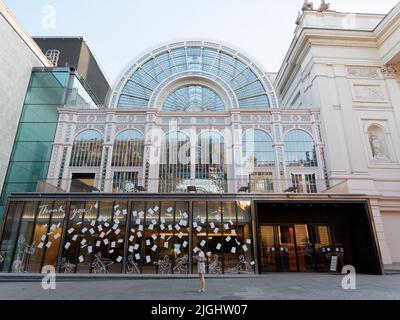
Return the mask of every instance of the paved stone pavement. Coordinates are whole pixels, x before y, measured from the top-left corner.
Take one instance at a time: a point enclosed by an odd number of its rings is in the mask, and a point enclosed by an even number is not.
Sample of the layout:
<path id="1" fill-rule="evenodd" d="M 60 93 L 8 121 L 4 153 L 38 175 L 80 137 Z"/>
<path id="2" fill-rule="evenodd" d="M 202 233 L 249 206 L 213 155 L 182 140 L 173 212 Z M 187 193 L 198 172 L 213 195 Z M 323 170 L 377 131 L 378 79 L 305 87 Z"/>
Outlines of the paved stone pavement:
<path id="1" fill-rule="evenodd" d="M 387 275 L 383 276 L 357 275 L 356 282 L 357 290 L 343 290 L 341 286 L 342 276 L 337 274 L 314 274 L 280 273 L 276 274 L 268 274 L 251 278 L 212 278 L 207 280 L 207 293 L 198 293 L 198 280 L 194 278 L 180 279 L 146 279 L 140 278 L 118 279 L 66 279 L 57 282 L 56 290 L 43 290 L 40 281 L 17 282 L 13 281 L 0 282 L 0 299 L 41 299 L 51 300 L 90 299 L 103 300 L 107 299 L 128 300 L 197 300 L 201 299 L 208 300 L 230 300 L 261 299 L 272 300 L 299 299 L 303 300 L 316 299 L 330 300 L 343 299 L 374 299 L 378 300 L 383 299 L 400 300 L 400 274 Z"/>

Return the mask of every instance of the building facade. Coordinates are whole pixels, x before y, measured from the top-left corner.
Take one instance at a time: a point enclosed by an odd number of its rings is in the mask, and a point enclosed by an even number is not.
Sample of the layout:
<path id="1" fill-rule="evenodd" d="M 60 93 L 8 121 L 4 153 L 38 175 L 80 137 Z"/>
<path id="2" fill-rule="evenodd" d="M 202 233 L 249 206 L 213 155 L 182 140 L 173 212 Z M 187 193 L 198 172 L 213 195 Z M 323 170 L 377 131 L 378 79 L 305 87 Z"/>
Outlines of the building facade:
<path id="1" fill-rule="evenodd" d="M 253 273 L 279 271 L 329 271 L 334 259 L 339 267 L 350 263 L 360 272 L 382 274 L 384 265 L 400 262 L 398 250 L 400 220 L 399 107 L 396 99 L 400 92 L 398 78 L 400 4 L 387 15 L 341 14 L 323 5 L 316 11 L 306 0 L 298 19 L 293 42 L 278 74 L 269 74 L 253 59 L 228 45 L 207 41 L 188 40 L 165 44 L 134 60 L 122 73 L 104 106 L 93 103 L 85 89 L 75 90 L 58 69 L 33 70 L 25 102 L 30 105 L 31 91 L 55 78 L 58 84 L 69 83 L 53 120 L 41 125 L 39 131 L 54 130 L 48 143 L 45 175 L 31 177 L 36 192 L 15 193 L 9 197 L 2 227 L 0 268 L 4 272 L 39 272 L 46 263 L 55 266 L 58 272 L 131 273 L 190 273 L 196 270 L 194 257 L 201 249 L 207 255 L 207 273 Z M 43 154 L 39 145 L 30 154 Z M 46 99 L 55 96 L 40 89 Z"/>
<path id="2" fill-rule="evenodd" d="M 42 53 L 40 49 L 28 34 L 24 30 L 4 4 L 0 2 L 0 61 L 1 65 L 0 108 L 0 133 L 2 140 L 0 154 L 0 185 L 3 185 L 7 169 L 11 154 L 26 91 L 33 67 L 51 67 L 50 63 Z M 4 204 L 0 203 L 0 213 Z"/>

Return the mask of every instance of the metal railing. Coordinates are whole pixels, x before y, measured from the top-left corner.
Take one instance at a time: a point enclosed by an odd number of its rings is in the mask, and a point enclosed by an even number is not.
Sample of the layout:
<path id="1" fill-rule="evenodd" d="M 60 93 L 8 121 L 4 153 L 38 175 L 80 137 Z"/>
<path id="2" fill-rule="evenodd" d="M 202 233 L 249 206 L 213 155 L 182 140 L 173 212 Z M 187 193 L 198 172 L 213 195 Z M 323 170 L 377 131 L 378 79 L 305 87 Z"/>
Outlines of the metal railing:
<path id="1" fill-rule="evenodd" d="M 189 192 L 211 194 L 238 193 L 258 193 L 262 194 L 271 193 L 325 193 L 330 192 L 335 193 L 339 193 L 343 191 L 339 186 L 346 181 L 328 181 L 324 179 L 316 179 L 312 181 L 284 179 L 259 179 L 255 180 L 247 179 L 189 179 L 181 178 L 159 179 L 151 179 L 135 181 L 128 180 L 124 181 L 118 181 L 111 179 L 82 179 L 50 179 L 37 181 L 36 192 L 45 193 L 90 192 L 134 193 L 136 192 L 155 193 L 185 193 Z"/>

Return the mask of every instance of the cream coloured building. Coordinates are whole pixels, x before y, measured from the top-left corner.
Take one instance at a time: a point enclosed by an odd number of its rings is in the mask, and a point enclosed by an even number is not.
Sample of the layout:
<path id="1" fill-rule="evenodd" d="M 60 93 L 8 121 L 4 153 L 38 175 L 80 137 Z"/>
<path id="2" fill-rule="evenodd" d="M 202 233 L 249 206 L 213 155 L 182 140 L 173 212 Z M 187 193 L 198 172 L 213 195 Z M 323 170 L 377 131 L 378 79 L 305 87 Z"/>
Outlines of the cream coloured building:
<path id="1" fill-rule="evenodd" d="M 18 272 L 36 272 L 46 260 L 61 272 L 185 273 L 194 271 L 192 257 L 200 250 L 205 250 L 208 258 L 207 273 L 256 273 L 276 271 L 329 271 L 332 256 L 337 256 L 342 264 L 353 264 L 359 272 L 382 274 L 383 269 L 400 262 L 400 85 L 400 3 L 388 15 L 341 13 L 330 10 L 323 0 L 317 9 L 306 0 L 296 23 L 294 37 L 278 73 L 268 73 L 253 59 L 231 45 L 207 40 L 182 40 L 160 45 L 134 60 L 120 75 L 105 106 L 96 106 L 81 89 L 67 86 L 67 94 L 75 97 L 58 109 L 59 116 L 45 179 L 38 181 L 35 191 L 11 195 L 7 204 L 0 249 L 5 258 L 0 270 Z M 40 84 L 59 83 L 63 77 L 60 70 L 34 70 L 31 77 Z M 43 233 L 40 223 L 52 228 L 52 232 Z M 29 253 L 20 251 L 21 243 L 32 249 Z M 109 268 L 99 266 L 100 261 L 107 261 Z M 33 250 L 35 239 L 40 249 Z"/>

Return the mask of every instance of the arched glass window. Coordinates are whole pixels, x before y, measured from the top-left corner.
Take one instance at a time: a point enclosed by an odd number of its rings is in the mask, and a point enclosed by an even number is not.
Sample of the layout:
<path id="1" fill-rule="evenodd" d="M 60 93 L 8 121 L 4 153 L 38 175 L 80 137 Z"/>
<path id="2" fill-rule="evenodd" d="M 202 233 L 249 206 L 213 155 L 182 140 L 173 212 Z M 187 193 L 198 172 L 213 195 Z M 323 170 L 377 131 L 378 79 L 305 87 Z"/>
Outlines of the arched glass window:
<path id="1" fill-rule="evenodd" d="M 112 100 L 113 105 L 119 108 L 144 108 L 148 106 L 153 93 L 166 79 L 183 74 L 197 74 L 218 79 L 219 82 L 229 86 L 236 96 L 239 108 L 271 108 L 275 101 L 271 101 L 270 96 L 271 88 L 261 70 L 239 53 L 232 49 L 225 51 L 221 48 L 211 48 L 204 44 L 192 44 L 173 48 L 166 48 L 157 50 L 138 61 L 121 82 L 122 89 Z"/>
<path id="2" fill-rule="evenodd" d="M 144 141 L 144 137 L 142 133 L 136 130 L 125 130 L 118 134 L 114 142 L 112 161 L 112 166 L 123 167 L 137 167 L 143 165 Z"/>
<path id="3" fill-rule="evenodd" d="M 185 190 L 187 189 L 181 190 L 182 185 L 185 185 L 184 181 L 190 179 L 190 138 L 185 134 L 178 131 L 168 133 L 164 138 L 161 147 L 159 173 L 159 192 L 187 191 Z"/>
<path id="4" fill-rule="evenodd" d="M 318 165 L 317 162 L 316 151 L 314 141 L 310 135 L 304 131 L 300 130 L 291 130 L 286 134 L 284 142 L 285 146 L 286 166 L 305 167 L 314 167 Z"/>
<path id="5" fill-rule="evenodd" d="M 73 144 L 71 156 L 70 161 L 70 166 L 75 167 L 82 167 L 86 166 L 91 167 L 100 166 L 101 162 L 103 142 L 103 137 L 98 131 L 94 130 L 85 130 L 80 133 L 76 136 Z"/>
<path id="6" fill-rule="evenodd" d="M 274 166 L 275 164 L 274 152 L 272 144 L 272 140 L 269 134 L 262 130 L 248 130 L 243 136 L 242 143 L 242 150 L 243 160 L 250 163 L 256 167 L 265 167 Z"/>
<path id="7" fill-rule="evenodd" d="M 179 111 L 187 111 L 191 112 L 196 111 L 216 111 L 216 112 L 225 110 L 224 104 L 220 97 L 212 90 L 204 86 L 198 85 L 192 85 L 188 86 L 185 86 L 177 89 L 168 96 L 164 103 L 162 107 L 162 111 L 174 112 Z"/>
<path id="8" fill-rule="evenodd" d="M 222 135 L 216 132 L 206 131 L 199 135 L 196 150 L 196 166 L 195 170 L 196 174 L 196 186 L 199 189 L 203 188 L 208 192 L 224 192 L 226 189 L 226 176 L 227 178 L 226 170 L 224 148 L 224 139 Z M 204 182 L 197 181 L 199 179 L 204 179 Z"/>

